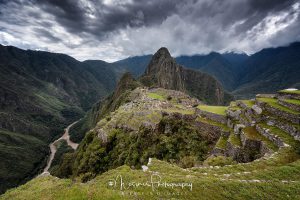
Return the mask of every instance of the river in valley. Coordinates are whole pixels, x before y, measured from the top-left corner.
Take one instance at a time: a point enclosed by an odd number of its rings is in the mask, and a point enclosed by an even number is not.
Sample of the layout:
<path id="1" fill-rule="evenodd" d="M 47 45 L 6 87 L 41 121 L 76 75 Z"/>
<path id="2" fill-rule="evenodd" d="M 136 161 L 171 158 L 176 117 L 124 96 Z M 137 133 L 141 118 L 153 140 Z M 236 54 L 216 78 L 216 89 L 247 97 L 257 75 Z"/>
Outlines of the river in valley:
<path id="1" fill-rule="evenodd" d="M 42 175 L 46 174 L 50 174 L 49 171 L 49 167 L 50 169 L 53 160 L 55 156 L 57 150 L 56 143 L 57 143 L 62 140 L 65 140 L 69 146 L 75 150 L 77 149 L 78 145 L 78 144 L 71 141 L 70 139 L 69 130 L 72 126 L 78 122 L 79 121 L 76 121 L 68 126 L 65 130 L 63 135 L 59 138 L 53 142 L 49 145 L 51 153 L 50 152 L 50 156 L 47 162 L 47 164 L 43 171 Z"/>

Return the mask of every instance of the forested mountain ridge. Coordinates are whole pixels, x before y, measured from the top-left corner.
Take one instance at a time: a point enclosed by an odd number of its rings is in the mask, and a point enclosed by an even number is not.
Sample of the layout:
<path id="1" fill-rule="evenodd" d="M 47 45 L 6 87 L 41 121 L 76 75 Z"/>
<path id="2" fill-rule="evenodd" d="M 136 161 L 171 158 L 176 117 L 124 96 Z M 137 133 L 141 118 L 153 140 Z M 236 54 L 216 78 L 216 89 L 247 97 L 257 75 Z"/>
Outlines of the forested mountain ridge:
<path id="1" fill-rule="evenodd" d="M 0 192 L 4 192 L 7 187 L 11 187 L 23 182 L 37 174 L 38 170 L 44 165 L 47 159 L 48 149 L 48 143 L 61 134 L 66 125 L 84 115 L 85 111 L 89 109 L 98 99 L 103 97 L 110 93 L 115 84 L 117 78 L 116 73 L 109 68 L 105 63 L 95 66 L 88 62 L 80 62 L 66 55 L 30 50 L 25 51 L 14 47 L 1 45 L 0 48 L 0 144 L 0 154 L 2 159 L 0 166 Z"/>

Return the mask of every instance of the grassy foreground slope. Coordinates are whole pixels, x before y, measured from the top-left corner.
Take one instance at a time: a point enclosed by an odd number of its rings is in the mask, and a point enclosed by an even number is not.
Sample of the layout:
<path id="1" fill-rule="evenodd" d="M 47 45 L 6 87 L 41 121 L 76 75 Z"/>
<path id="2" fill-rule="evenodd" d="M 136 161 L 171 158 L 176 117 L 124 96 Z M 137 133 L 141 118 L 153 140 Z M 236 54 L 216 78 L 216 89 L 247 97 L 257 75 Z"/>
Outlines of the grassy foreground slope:
<path id="1" fill-rule="evenodd" d="M 249 164 L 245 164 L 231 165 L 223 167 L 183 169 L 165 162 L 153 159 L 149 166 L 149 170 L 145 172 L 141 170 L 134 170 L 127 166 L 123 166 L 107 172 L 86 183 L 83 183 L 68 179 L 59 179 L 53 176 L 39 177 L 16 189 L 11 190 L 4 194 L 0 199 L 157 199 L 161 198 L 166 199 L 268 199 L 300 199 L 300 183 L 299 178 L 300 166 L 300 162 L 295 160 L 294 154 L 289 155 L 289 158 L 281 157 L 279 153 L 278 156 Z M 165 183 L 186 184 L 183 186 L 165 186 Z M 293 179 L 285 180 L 287 175 Z M 124 184 L 121 189 L 121 177 Z M 268 167 L 259 169 L 258 166 L 263 166 Z M 253 166 L 257 169 L 253 171 Z M 157 185 L 160 181 L 160 186 Z"/>

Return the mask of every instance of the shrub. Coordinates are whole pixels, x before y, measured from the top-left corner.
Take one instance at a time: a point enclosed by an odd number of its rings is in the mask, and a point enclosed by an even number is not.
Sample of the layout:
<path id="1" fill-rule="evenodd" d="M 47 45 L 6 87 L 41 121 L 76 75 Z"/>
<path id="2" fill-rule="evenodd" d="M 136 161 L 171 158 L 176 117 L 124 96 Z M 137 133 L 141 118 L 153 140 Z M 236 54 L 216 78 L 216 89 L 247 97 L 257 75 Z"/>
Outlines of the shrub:
<path id="1" fill-rule="evenodd" d="M 184 156 L 181 160 L 180 158 L 179 165 L 180 167 L 185 168 L 189 168 L 194 167 L 197 161 L 197 158 L 194 156 Z"/>
<path id="2" fill-rule="evenodd" d="M 204 161 L 204 165 L 215 166 L 223 166 L 227 165 L 236 164 L 236 160 L 235 162 L 231 157 L 219 156 L 212 156 L 208 158 Z"/>

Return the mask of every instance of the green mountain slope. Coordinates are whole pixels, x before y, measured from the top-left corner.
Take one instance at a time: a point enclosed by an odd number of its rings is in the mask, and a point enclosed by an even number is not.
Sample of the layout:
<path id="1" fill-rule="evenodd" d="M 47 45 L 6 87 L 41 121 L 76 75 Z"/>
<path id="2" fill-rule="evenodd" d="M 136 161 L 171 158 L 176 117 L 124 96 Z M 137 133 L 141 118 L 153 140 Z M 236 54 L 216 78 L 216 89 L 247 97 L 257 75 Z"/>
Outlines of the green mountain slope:
<path id="1" fill-rule="evenodd" d="M 115 84 L 116 78 L 115 72 L 110 69 L 104 62 L 102 65 L 95 66 L 90 63 L 82 63 L 66 55 L 35 51 L 26 51 L 16 48 L 7 46 L 0 46 L 0 132 L 1 150 L 2 159 L 0 167 L 0 192 L 4 192 L 7 187 L 11 187 L 23 182 L 37 173 L 37 172 L 45 162 L 48 151 L 48 144 L 62 132 L 64 127 L 71 122 L 79 118 L 100 98 L 107 95 L 111 91 Z M 17 142 L 21 139 L 27 141 L 27 149 L 22 150 L 24 145 Z M 13 161 L 15 168 L 11 167 Z"/>
<path id="2" fill-rule="evenodd" d="M 229 91 L 233 89 L 236 74 L 233 67 L 233 64 L 228 61 L 224 56 L 218 53 L 214 52 L 211 53 L 207 55 L 181 56 L 176 58 L 176 62 L 189 68 L 195 69 L 204 72 L 213 76 L 223 85 L 225 89 L 229 90 Z"/>
<path id="3" fill-rule="evenodd" d="M 292 87 L 298 87 L 299 89 L 300 83 L 299 75 L 300 73 L 300 42 L 296 42 L 286 47 L 280 47 L 276 48 L 264 49 L 260 52 L 256 53 L 246 60 L 241 67 L 238 78 L 236 83 L 237 87 L 234 92 L 235 95 L 242 96 L 252 96 L 257 93 L 272 93 L 278 90 L 284 89 Z"/>

